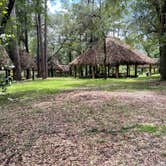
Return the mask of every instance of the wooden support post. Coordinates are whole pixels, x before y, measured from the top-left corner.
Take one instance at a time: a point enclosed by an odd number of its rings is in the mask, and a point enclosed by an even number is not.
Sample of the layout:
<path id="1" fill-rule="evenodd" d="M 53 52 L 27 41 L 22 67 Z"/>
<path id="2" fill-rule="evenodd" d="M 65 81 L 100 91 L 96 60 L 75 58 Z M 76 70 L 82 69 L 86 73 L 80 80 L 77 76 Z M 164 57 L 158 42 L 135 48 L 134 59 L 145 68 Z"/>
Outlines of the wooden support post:
<path id="1" fill-rule="evenodd" d="M 78 67 L 74 66 L 74 76 L 76 79 L 77 75 L 77 68 Z"/>
<path id="2" fill-rule="evenodd" d="M 130 67 L 131 66 L 127 65 L 127 77 L 130 77 Z"/>
<path id="3" fill-rule="evenodd" d="M 119 78 L 119 65 L 116 65 L 116 78 Z"/>
<path id="4" fill-rule="evenodd" d="M 52 67 L 51 70 L 51 77 L 54 77 L 54 71 Z"/>
<path id="5" fill-rule="evenodd" d="M 89 75 L 92 76 L 92 66 L 89 66 Z"/>
<path id="6" fill-rule="evenodd" d="M 138 67 L 139 66 L 135 65 L 135 77 L 139 76 L 138 75 Z"/>
<path id="7" fill-rule="evenodd" d="M 93 66 L 92 69 L 92 77 L 94 80 L 95 76 L 95 66 Z"/>
<path id="8" fill-rule="evenodd" d="M 108 65 L 108 78 L 110 75 L 110 65 Z"/>
<path id="9" fill-rule="evenodd" d="M 144 73 L 144 70 L 143 66 L 141 70 L 142 74 Z"/>
<path id="10" fill-rule="evenodd" d="M 104 79 L 107 79 L 107 67 L 108 66 L 104 65 Z"/>
<path id="11" fill-rule="evenodd" d="M 5 77 L 7 80 L 8 76 L 8 69 L 5 69 Z"/>
<path id="12" fill-rule="evenodd" d="M 26 79 L 30 79 L 31 77 L 31 73 L 30 69 L 26 69 Z"/>
<path id="13" fill-rule="evenodd" d="M 150 63 L 149 68 L 149 74 L 151 77 L 152 71 L 152 65 Z"/>
<path id="14" fill-rule="evenodd" d="M 12 70 L 8 69 L 8 77 L 12 76 L 11 75 L 11 71 Z"/>
<path id="15" fill-rule="evenodd" d="M 85 69 L 85 77 L 89 76 L 88 75 L 88 66 L 86 64 Z"/>
<path id="16" fill-rule="evenodd" d="M 99 65 L 98 69 L 98 73 L 100 76 L 100 74 L 101 68 L 100 70 L 101 65 Z"/>
<path id="17" fill-rule="evenodd" d="M 5 79 L 7 81 L 5 81 L 7 85 L 8 81 L 8 75 L 9 77 L 8 73 L 8 69 L 5 69 Z"/>
<path id="18" fill-rule="evenodd" d="M 83 66 L 81 64 L 80 69 L 80 76 L 82 79 L 83 75 Z"/>
<path id="19" fill-rule="evenodd" d="M 98 65 L 96 65 L 95 70 L 95 77 L 98 77 Z"/>
<path id="20" fill-rule="evenodd" d="M 35 71 L 33 67 L 32 70 L 32 80 L 35 80 Z"/>
<path id="21" fill-rule="evenodd" d="M 78 72 L 80 78 L 81 76 L 81 66 L 78 66 Z"/>
<path id="22" fill-rule="evenodd" d="M 72 67 L 70 65 L 69 70 L 69 75 L 72 76 Z"/>
<path id="23" fill-rule="evenodd" d="M 156 72 L 156 70 L 155 65 L 153 69 L 154 75 Z"/>

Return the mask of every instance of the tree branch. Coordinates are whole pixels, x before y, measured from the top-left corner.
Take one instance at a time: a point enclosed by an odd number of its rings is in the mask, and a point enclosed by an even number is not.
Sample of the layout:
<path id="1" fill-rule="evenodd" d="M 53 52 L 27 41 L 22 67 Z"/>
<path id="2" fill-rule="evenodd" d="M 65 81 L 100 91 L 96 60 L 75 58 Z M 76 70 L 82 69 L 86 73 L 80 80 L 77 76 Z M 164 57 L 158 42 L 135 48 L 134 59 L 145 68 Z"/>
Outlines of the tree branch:
<path id="1" fill-rule="evenodd" d="M 7 10 L 5 11 L 7 11 L 3 18 L 2 19 L 1 23 L 0 24 L 0 34 L 3 34 L 6 27 L 7 22 L 10 17 L 11 13 L 15 3 L 15 0 L 9 0 L 8 7 L 7 5 Z"/>

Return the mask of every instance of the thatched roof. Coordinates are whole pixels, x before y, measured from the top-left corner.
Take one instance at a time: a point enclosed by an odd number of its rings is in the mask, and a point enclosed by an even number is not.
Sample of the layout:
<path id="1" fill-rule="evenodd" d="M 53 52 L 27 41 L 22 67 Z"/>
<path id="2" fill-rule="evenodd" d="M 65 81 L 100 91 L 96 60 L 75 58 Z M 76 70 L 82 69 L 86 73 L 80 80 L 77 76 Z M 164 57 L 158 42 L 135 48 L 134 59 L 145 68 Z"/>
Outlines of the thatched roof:
<path id="1" fill-rule="evenodd" d="M 153 64 L 152 62 L 153 67 L 157 67 L 160 63 L 160 58 L 152 58 L 153 62 Z M 139 68 L 149 68 L 150 67 L 149 64 L 144 64 L 146 65 L 139 65 Z"/>
<path id="2" fill-rule="evenodd" d="M 4 47 L 0 46 L 0 68 L 7 66 L 13 65 L 12 64 L 12 63 L 9 57 L 7 52 L 6 51 Z"/>
<path id="3" fill-rule="evenodd" d="M 135 49 L 130 49 L 132 48 L 128 45 L 124 44 L 116 39 L 112 38 L 107 38 L 106 42 L 107 44 L 107 53 L 106 64 L 115 65 L 128 65 L 126 64 L 132 65 L 136 64 L 140 65 L 147 64 L 153 64 L 154 62 L 153 60 L 144 54 Z M 91 65 L 104 64 L 104 54 L 103 43 L 100 43 L 87 50 L 86 52 L 78 57 L 73 61 L 69 64 L 72 65 Z"/>
<path id="4" fill-rule="evenodd" d="M 158 65 L 159 63 L 160 65 L 160 58 L 153 58 L 154 64 Z"/>
<path id="5" fill-rule="evenodd" d="M 22 70 L 31 69 L 36 67 L 36 65 L 35 61 L 30 54 L 25 51 L 27 50 L 19 50 L 21 63 L 21 68 Z"/>
<path id="6" fill-rule="evenodd" d="M 61 69 L 62 67 L 63 72 L 67 72 L 66 73 L 70 71 L 69 65 L 60 65 Z"/>
<path id="7" fill-rule="evenodd" d="M 52 69 L 60 72 L 69 72 L 70 71 L 69 66 L 70 65 L 61 65 L 57 57 L 55 56 L 51 57 L 48 61 L 48 69 Z"/>
<path id="8" fill-rule="evenodd" d="M 58 58 L 54 56 L 55 57 L 51 57 L 48 62 L 48 69 L 51 69 L 62 72 L 63 70 L 59 63 L 59 62 Z"/>

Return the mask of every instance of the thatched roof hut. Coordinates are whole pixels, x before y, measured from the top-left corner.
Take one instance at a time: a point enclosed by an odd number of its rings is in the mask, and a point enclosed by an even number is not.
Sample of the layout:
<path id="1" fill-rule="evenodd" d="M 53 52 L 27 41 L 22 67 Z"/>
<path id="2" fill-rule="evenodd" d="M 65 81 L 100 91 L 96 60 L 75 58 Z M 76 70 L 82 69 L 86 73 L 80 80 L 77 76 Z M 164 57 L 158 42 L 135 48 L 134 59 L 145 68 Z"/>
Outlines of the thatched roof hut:
<path id="1" fill-rule="evenodd" d="M 12 65 L 12 63 L 9 57 L 7 52 L 4 47 L 0 46 L 0 68 Z"/>
<path id="2" fill-rule="evenodd" d="M 20 50 L 19 53 L 20 53 L 21 65 L 21 69 L 24 70 L 35 68 L 36 68 L 36 64 L 34 59 L 30 54 L 25 51 L 27 50 Z"/>
<path id="3" fill-rule="evenodd" d="M 144 54 L 135 49 L 132 49 L 129 45 L 125 44 L 124 44 L 116 39 L 112 38 L 108 38 L 106 39 L 107 51 L 106 64 L 109 65 L 135 65 L 152 64 L 155 62 L 150 58 Z M 104 50 L 102 44 L 97 44 L 97 46 L 94 46 L 71 62 L 70 65 L 90 65 L 94 66 L 96 65 L 100 65 L 104 64 Z"/>

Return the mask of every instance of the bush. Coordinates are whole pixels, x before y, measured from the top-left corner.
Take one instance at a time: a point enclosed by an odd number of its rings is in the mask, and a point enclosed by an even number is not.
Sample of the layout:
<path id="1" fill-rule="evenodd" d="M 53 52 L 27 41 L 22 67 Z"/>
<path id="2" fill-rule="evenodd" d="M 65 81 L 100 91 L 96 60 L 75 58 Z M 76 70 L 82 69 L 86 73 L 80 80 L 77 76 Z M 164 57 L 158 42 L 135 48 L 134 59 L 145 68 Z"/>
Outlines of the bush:
<path id="1" fill-rule="evenodd" d="M 12 81 L 12 78 L 9 76 L 6 78 L 4 74 L 0 74 L 0 87 L 2 90 L 2 92 L 6 92 L 7 88 L 7 86 L 11 85 Z"/>

